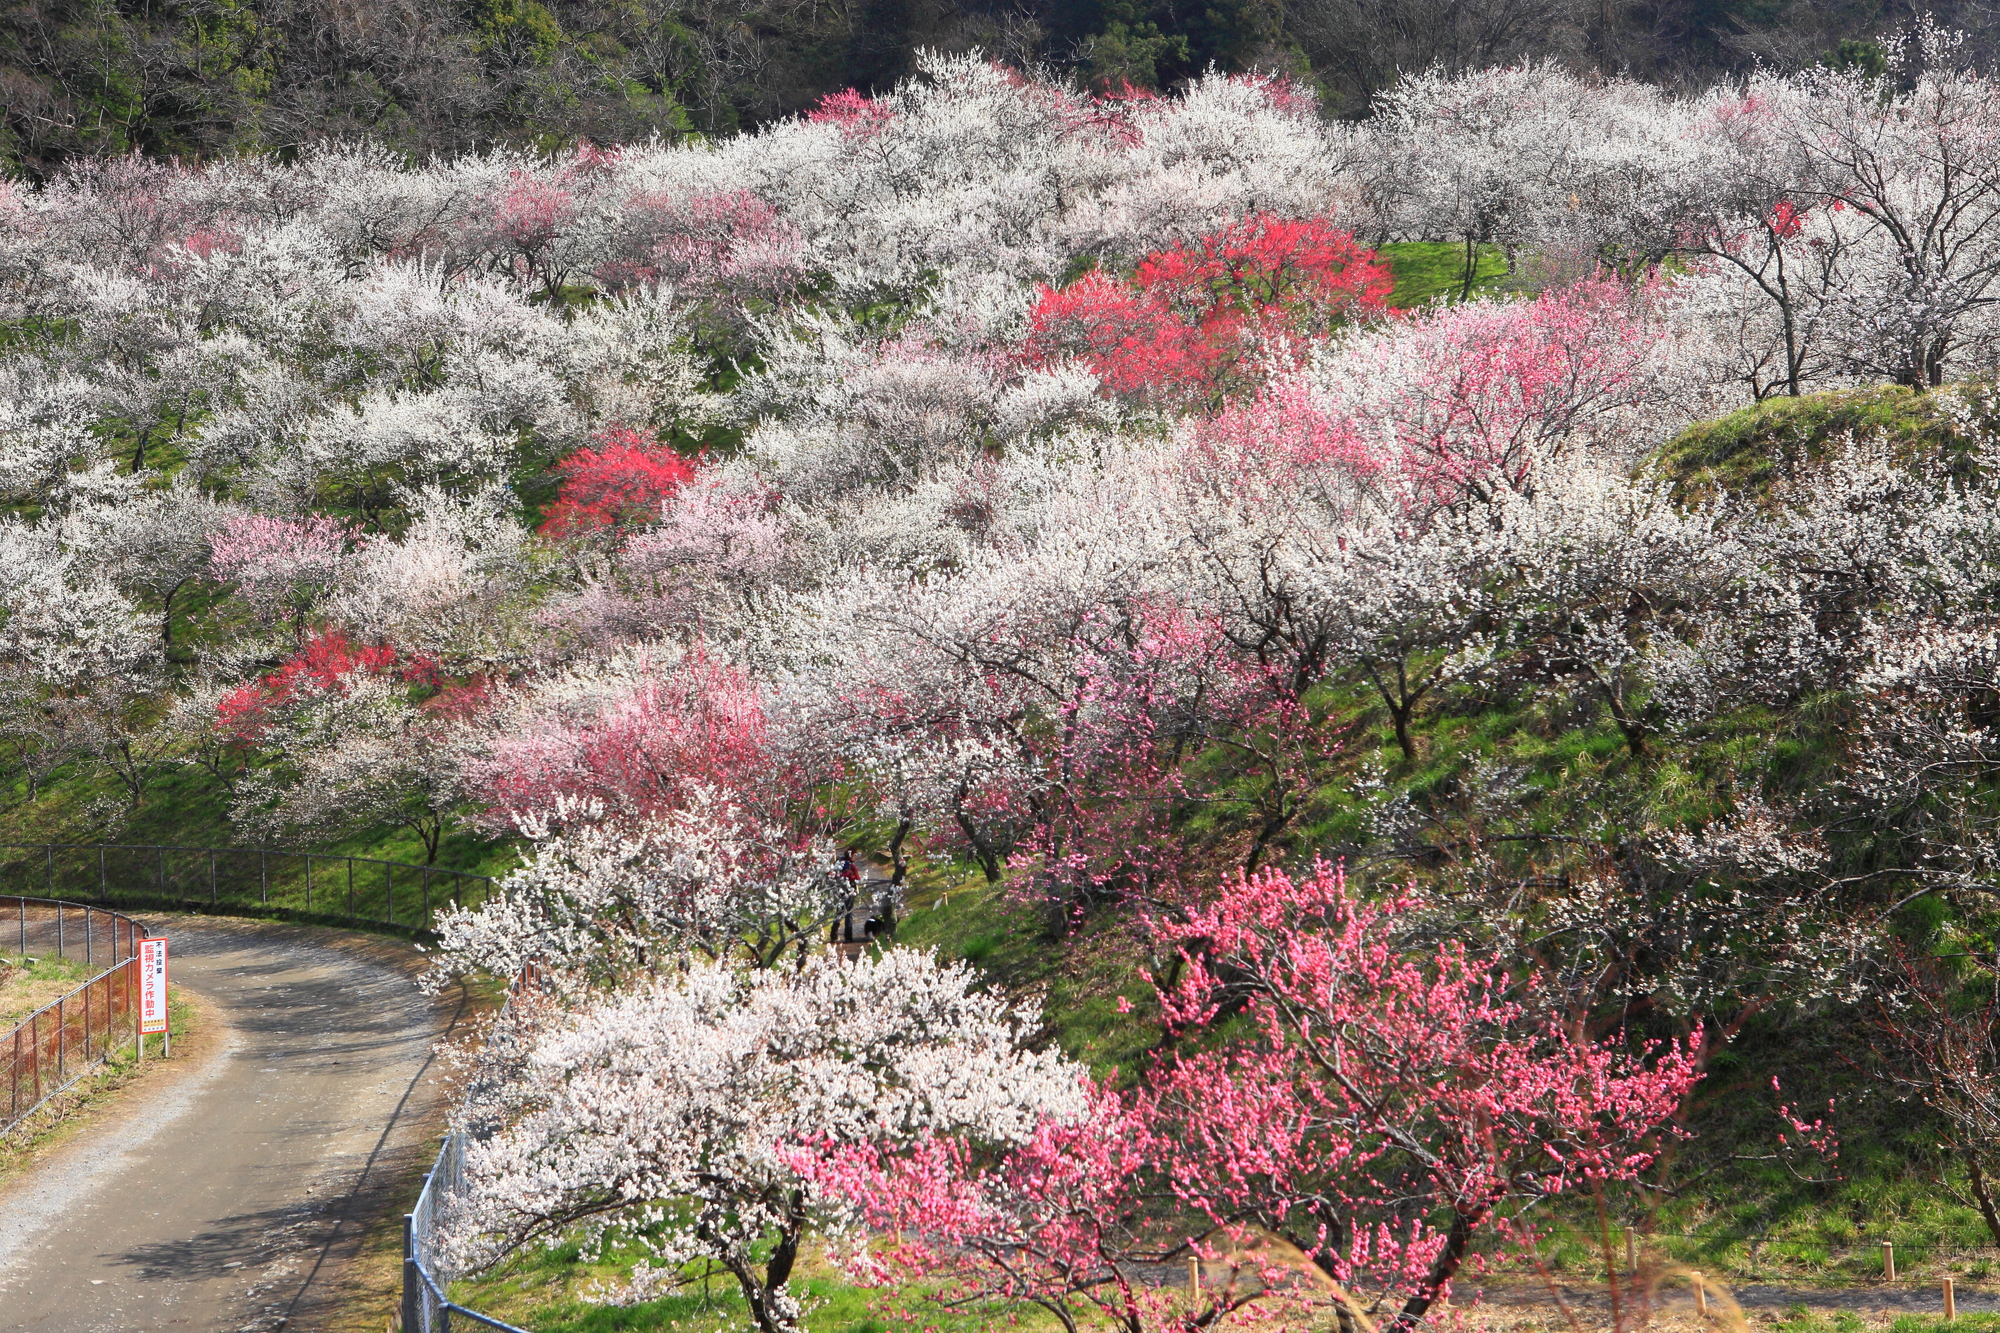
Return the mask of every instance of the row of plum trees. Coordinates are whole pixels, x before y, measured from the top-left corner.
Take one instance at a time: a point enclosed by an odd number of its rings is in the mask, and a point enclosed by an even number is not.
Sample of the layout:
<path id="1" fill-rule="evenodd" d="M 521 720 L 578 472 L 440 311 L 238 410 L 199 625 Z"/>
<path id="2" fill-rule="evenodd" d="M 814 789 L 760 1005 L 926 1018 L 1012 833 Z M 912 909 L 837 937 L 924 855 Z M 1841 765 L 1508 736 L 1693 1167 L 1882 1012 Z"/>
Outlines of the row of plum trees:
<path id="1" fill-rule="evenodd" d="M 1701 1071 L 1753 1023 L 1890 994 L 1892 907 L 1989 894 L 1996 856 L 1995 405 L 1986 371 L 2000 251 L 2000 91 L 1927 30 L 1886 77 L 1824 72 L 1687 97 L 1535 67 L 1406 80 L 1363 125 L 1332 125 L 1283 81 L 1209 78 L 1178 98 L 1092 98 L 975 61 L 940 62 L 889 98 L 831 97 L 814 115 L 731 141 L 401 166 L 364 147 L 180 171 L 131 161 L 0 196 L 1 729 L 23 795 L 94 779 L 112 822 L 175 765 L 206 771 L 248 836 L 301 838 L 396 820 L 437 849 L 457 825 L 522 839 L 526 863 L 492 904 L 446 919 L 438 974 L 540 975 L 471 1068 L 460 1122 L 475 1134 L 455 1251 L 464 1267 L 579 1232 L 650 1254 L 610 1296 L 642 1300 L 714 1265 L 734 1276 L 765 1333 L 807 1318 L 790 1279 L 814 1233 L 864 1278 L 911 1272 L 945 1297 L 1034 1302 L 1071 1326 L 1093 1305 L 1132 1333 L 1323 1301 L 1421 1323 L 1479 1246 L 1532 1237 L 1552 1198 L 1648 1177 L 1690 1130 Z M 1137 1014 L 1162 1040 L 1143 1068 L 1093 1077 L 969 969 L 911 949 L 840 968 L 817 956 L 837 843 L 876 847 L 900 882 L 916 856 L 986 878 L 1060 949 L 1116 929 L 1149 961 Z M 1728 489 L 1647 461 L 1688 423 L 1765 397 L 1886 380 L 1917 389 L 1927 435 L 1824 440 Z M 1990 1046 L 1943 1007 L 1895 1010 L 1885 1076 L 1950 1071 L 1975 1167 Z M 1417 239 L 1506 257 L 1508 293 L 1396 313 L 1379 243 Z M 1194 1254 L 1246 1273 L 1192 1308 L 1144 1283 L 1145 1266 Z"/>

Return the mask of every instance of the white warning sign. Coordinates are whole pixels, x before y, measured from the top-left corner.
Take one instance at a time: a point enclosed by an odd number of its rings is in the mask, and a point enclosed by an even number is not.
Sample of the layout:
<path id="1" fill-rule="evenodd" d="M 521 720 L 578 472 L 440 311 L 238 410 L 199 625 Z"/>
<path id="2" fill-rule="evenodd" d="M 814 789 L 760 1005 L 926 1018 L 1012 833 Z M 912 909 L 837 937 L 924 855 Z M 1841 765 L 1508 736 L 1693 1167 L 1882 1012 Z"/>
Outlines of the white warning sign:
<path id="1" fill-rule="evenodd" d="M 138 962 L 140 982 L 139 1002 L 140 1034 L 147 1035 L 166 1033 L 168 1029 L 167 987 L 168 983 L 168 951 L 166 938 L 145 938 L 138 941 Z"/>

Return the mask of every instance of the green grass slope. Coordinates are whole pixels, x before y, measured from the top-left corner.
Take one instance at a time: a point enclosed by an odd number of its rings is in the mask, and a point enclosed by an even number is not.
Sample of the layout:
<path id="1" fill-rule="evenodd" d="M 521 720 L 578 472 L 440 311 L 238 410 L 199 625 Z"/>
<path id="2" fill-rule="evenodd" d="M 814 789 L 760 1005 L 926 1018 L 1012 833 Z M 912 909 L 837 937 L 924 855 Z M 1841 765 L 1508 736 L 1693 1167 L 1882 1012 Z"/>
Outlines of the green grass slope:
<path id="1" fill-rule="evenodd" d="M 229 796 L 214 776 L 199 767 L 168 764 L 158 768 L 137 807 L 126 807 L 122 787 L 78 770 L 61 770 L 31 799 L 24 780 L 0 787 L 0 892 L 104 901 L 137 909 L 200 904 L 210 891 L 208 858 L 193 851 L 109 853 L 101 881 L 95 852 L 59 852 L 51 865 L 38 848 L 44 844 L 110 844 L 188 849 L 257 847 L 263 845 L 228 820 Z M 405 931 L 420 927 L 425 878 L 419 871 L 386 872 L 379 866 L 356 865 L 351 922 L 345 866 L 320 860 L 309 899 L 305 862 L 293 853 L 265 860 L 241 854 L 218 858 L 217 910 L 331 924 L 391 919 Z M 281 847 L 286 853 L 309 852 L 318 857 L 356 857 L 421 867 L 426 851 L 416 834 L 397 825 L 329 831 L 321 838 Z M 519 862 L 515 846 L 462 823 L 441 842 L 436 867 L 475 876 L 500 876 Z M 450 894 L 457 877 L 434 874 L 430 887 L 438 904 Z"/>
<path id="2" fill-rule="evenodd" d="M 1449 242 L 1403 242 L 1376 246 L 1377 257 L 1389 266 L 1396 283 L 1387 303 L 1394 309 L 1411 309 L 1442 300 L 1459 300 L 1465 293 L 1465 250 L 1461 244 Z M 1493 294 L 1508 275 L 1505 257 L 1497 246 L 1477 247 L 1471 296 Z"/>
<path id="3" fill-rule="evenodd" d="M 1976 440 L 2000 432 L 2000 402 L 1989 382 L 1970 382 L 1923 393 L 1893 385 L 1770 399 L 1724 417 L 1690 427 L 1662 449 L 1647 466 L 1670 482 L 1678 499 L 1698 504 L 1721 494 L 1760 495 L 1776 483 L 1797 481 L 1818 464 L 1860 444 L 1885 444 L 1894 458 L 1907 463 L 1940 460 L 1962 463 Z"/>

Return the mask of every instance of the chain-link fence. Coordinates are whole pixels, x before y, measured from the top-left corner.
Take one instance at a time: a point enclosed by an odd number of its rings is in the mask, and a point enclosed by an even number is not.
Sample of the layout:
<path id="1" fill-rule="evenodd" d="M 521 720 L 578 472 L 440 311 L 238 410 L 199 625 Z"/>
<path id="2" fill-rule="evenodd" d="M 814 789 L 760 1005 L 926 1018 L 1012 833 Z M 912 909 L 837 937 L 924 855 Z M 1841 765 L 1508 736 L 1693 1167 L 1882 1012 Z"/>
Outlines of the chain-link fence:
<path id="1" fill-rule="evenodd" d="M 0 953 L 12 946 L 22 957 L 56 956 L 104 970 L 12 1024 L 12 1030 L 0 1038 L 0 1133 L 6 1132 L 36 1108 L 70 1086 L 136 1036 L 137 990 L 136 945 L 142 931 L 124 914 L 85 904 L 26 897 L 0 897 Z"/>
<path id="2" fill-rule="evenodd" d="M 439 1236 L 452 1200 L 464 1184 L 465 1138 L 458 1130 L 448 1132 L 413 1209 L 404 1219 L 404 1264 L 400 1323 L 405 1333 L 431 1333 L 452 1328 L 455 1318 L 462 1327 L 483 1327 L 509 1333 L 526 1333 L 514 1326 L 450 1302 L 446 1293 L 457 1275 L 443 1253 Z M 516 981 L 511 989 L 535 983 L 532 969 Z"/>
<path id="3" fill-rule="evenodd" d="M 446 1263 L 437 1242 L 443 1214 L 463 1181 L 464 1139 L 459 1132 L 448 1133 L 413 1211 L 405 1217 L 405 1251 L 401 1316 L 404 1333 L 438 1333 L 454 1326 L 487 1328 L 509 1333 L 526 1333 L 514 1326 L 449 1301 L 447 1292 L 456 1275 Z"/>
<path id="4" fill-rule="evenodd" d="M 412 865 L 373 858 L 261 848 L 210 848 L 161 845 L 73 844 L 0 844 L 0 888 L 16 893 L 37 892 L 46 897 L 73 896 L 126 906 L 271 915 L 419 931 L 430 928 L 434 912 L 446 904 L 477 906 L 492 892 L 492 878 L 433 866 Z"/>

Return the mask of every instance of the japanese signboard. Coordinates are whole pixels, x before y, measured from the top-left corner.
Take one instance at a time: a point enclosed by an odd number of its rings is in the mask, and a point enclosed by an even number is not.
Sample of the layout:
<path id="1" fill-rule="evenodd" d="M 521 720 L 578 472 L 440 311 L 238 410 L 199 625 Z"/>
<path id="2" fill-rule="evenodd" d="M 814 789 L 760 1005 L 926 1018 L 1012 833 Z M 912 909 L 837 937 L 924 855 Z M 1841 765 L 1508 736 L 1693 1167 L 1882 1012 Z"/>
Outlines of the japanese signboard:
<path id="1" fill-rule="evenodd" d="M 168 1032 L 167 986 L 168 982 L 168 952 L 166 938 L 145 938 L 138 942 L 140 1033 L 144 1036 Z"/>

